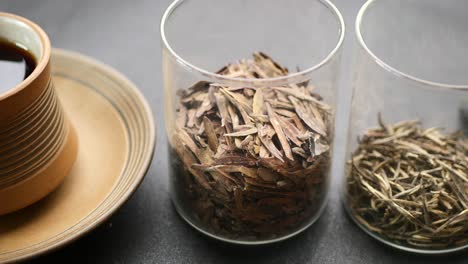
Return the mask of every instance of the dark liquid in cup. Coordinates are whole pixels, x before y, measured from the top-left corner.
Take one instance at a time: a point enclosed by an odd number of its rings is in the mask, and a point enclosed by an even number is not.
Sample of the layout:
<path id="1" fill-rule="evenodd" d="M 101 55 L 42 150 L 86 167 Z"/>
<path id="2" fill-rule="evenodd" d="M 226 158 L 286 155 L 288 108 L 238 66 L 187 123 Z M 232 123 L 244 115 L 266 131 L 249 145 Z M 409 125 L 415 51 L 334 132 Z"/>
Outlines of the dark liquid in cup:
<path id="1" fill-rule="evenodd" d="M 14 88 L 18 84 L 29 76 L 32 72 L 36 66 L 36 61 L 33 55 L 28 51 L 22 48 L 14 43 L 8 41 L 0 38 L 0 94 L 8 90 Z"/>

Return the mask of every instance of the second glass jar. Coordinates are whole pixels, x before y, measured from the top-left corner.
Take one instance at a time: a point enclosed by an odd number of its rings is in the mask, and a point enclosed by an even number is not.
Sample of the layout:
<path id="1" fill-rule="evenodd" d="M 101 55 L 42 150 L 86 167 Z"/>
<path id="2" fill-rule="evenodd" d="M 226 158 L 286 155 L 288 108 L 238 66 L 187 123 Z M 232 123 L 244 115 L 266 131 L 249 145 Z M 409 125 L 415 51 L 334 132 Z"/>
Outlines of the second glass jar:
<path id="1" fill-rule="evenodd" d="M 350 119 L 346 171 L 343 200 L 348 213 L 358 226 L 371 236 L 386 244 L 399 249 L 426 254 L 443 254 L 463 250 L 468 248 L 468 81 L 467 73 L 468 58 L 466 1 L 415 0 L 369 0 L 361 9 L 356 20 L 356 59 L 352 106 Z"/>

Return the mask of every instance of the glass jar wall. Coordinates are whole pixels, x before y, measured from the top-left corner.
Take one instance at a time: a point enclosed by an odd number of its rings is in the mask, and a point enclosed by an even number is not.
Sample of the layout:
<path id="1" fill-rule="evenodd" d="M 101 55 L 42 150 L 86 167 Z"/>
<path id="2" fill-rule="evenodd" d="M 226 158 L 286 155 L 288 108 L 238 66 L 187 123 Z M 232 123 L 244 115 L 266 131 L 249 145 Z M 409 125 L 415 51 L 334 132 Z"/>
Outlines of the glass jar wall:
<path id="1" fill-rule="evenodd" d="M 324 207 L 328 190 L 333 141 L 336 99 L 336 86 L 341 46 L 344 35 L 344 22 L 337 9 L 328 0 L 258 1 L 176 0 L 166 11 L 161 24 L 166 120 L 170 159 L 170 190 L 173 202 L 181 217 L 199 231 L 212 237 L 233 243 L 248 244 L 261 244 L 282 240 L 300 232 L 312 224 L 320 215 Z"/>
<path id="2" fill-rule="evenodd" d="M 344 203 L 352 219 L 367 233 L 385 243 L 401 249 L 423 253 L 433 254 L 450 252 L 468 247 L 468 143 L 467 138 L 468 112 L 468 18 L 465 11 L 468 6 L 466 1 L 406 0 L 370 0 L 363 6 L 358 15 L 355 26 L 357 41 L 352 106 L 349 129 Z"/>

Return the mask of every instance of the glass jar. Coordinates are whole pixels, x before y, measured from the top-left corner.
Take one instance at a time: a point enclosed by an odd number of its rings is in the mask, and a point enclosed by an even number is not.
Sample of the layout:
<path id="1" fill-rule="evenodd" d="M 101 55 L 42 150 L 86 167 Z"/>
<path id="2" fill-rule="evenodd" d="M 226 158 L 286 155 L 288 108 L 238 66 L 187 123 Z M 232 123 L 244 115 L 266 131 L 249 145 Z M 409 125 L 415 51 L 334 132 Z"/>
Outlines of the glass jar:
<path id="1" fill-rule="evenodd" d="M 174 205 L 181 217 L 202 233 L 224 241 L 241 244 L 263 244 L 282 240 L 301 232 L 317 220 L 324 208 L 328 189 L 333 140 L 336 98 L 336 85 L 340 51 L 344 36 L 344 22 L 336 7 L 327 0 L 258 1 L 178 0 L 171 4 L 163 16 L 161 26 L 166 122 L 170 160 L 170 191 Z"/>
<path id="2" fill-rule="evenodd" d="M 391 246 L 408 251 L 430 254 L 436 254 L 457 251 L 468 247 L 468 142 L 466 136 L 468 124 L 468 32 L 468 18 L 465 11 L 468 6 L 467 1 L 407 0 L 370 0 L 360 10 L 355 25 L 357 41 L 352 106 L 349 129 L 344 203 L 350 216 L 362 229 L 373 237 Z"/>

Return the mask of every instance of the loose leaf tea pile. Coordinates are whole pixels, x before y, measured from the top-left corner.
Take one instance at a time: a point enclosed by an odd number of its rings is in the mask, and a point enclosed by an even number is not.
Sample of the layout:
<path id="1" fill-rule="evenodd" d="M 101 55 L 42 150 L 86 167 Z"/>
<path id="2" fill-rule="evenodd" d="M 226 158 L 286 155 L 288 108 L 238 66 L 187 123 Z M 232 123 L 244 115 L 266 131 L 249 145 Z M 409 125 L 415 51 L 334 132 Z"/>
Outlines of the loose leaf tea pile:
<path id="1" fill-rule="evenodd" d="M 348 163 L 349 173 L 347 183 L 350 208 L 355 219 L 368 229 L 402 244 L 406 243 L 417 247 L 442 249 L 449 247 L 466 245 L 468 241 L 468 139 L 461 133 L 446 135 L 437 128 L 422 129 L 418 121 L 407 121 L 392 125 L 386 125 L 380 121 L 381 127 L 369 130 L 360 141 L 358 149 Z"/>
<path id="2" fill-rule="evenodd" d="M 317 212 L 322 203 L 325 193 L 326 178 L 329 166 L 330 118 L 330 108 L 318 94 L 314 93 L 314 87 L 304 83 L 273 87 L 230 87 L 202 81 L 180 92 L 180 105 L 177 111 L 176 126 L 172 146 L 183 165 L 180 173 L 176 174 L 175 185 L 183 203 L 187 204 L 197 220 L 212 232 L 228 237 L 255 240 L 280 236 L 304 226 Z M 289 71 L 262 53 L 253 53 L 254 60 L 243 60 L 225 67 L 217 73 L 230 77 L 245 78 L 267 78 L 287 75 Z"/>

